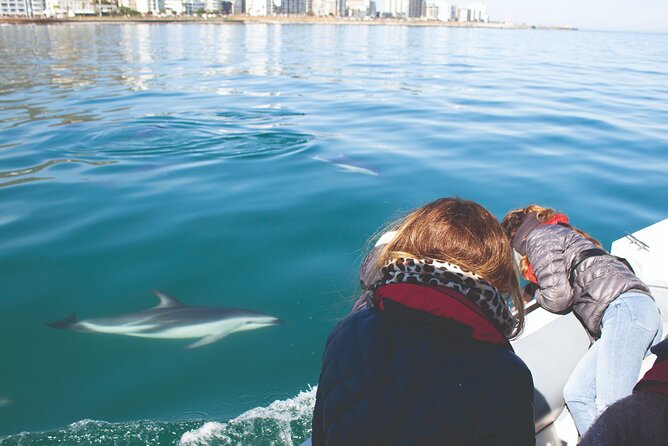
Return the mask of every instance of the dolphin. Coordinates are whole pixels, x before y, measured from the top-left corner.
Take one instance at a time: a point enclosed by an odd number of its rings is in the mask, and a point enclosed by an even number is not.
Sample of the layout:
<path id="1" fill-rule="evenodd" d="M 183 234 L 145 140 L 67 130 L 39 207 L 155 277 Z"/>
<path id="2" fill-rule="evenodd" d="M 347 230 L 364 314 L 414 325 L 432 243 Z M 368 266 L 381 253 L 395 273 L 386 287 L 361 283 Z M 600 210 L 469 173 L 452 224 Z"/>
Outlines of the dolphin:
<path id="1" fill-rule="evenodd" d="M 85 332 L 117 334 L 136 337 L 170 339 L 189 339 L 198 338 L 199 340 L 191 344 L 186 348 L 196 348 L 213 343 L 234 332 L 250 330 L 283 323 L 283 321 L 275 317 L 244 309 L 216 307 L 205 307 L 187 306 L 175 298 L 158 291 L 153 292 L 159 299 L 158 305 L 146 310 L 114 316 L 77 321 L 76 312 L 64 319 L 46 324 L 54 329 L 68 329 Z"/>
<path id="2" fill-rule="evenodd" d="M 323 157 L 316 155 L 312 159 L 335 165 L 343 171 L 354 173 L 358 173 L 373 176 L 378 176 L 380 172 L 371 166 L 367 166 L 357 161 L 353 160 L 343 155 L 332 157 Z"/>

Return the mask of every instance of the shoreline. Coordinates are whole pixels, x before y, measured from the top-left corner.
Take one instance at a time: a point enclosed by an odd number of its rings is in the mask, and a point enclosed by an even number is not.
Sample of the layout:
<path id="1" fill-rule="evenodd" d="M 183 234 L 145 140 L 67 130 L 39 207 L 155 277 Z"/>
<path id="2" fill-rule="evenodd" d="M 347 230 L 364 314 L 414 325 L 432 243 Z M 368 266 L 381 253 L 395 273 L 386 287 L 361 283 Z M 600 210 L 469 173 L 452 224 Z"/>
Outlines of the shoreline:
<path id="1" fill-rule="evenodd" d="M 460 28 L 547 30 L 576 31 L 576 27 L 562 26 L 537 26 L 533 25 L 499 22 L 446 22 L 434 20 L 373 19 L 369 20 L 351 19 L 339 17 L 319 17 L 303 16 L 295 17 L 230 15 L 210 18 L 194 16 L 154 17 L 127 17 L 123 16 L 107 17 L 92 16 L 88 17 L 62 18 L 42 18 L 0 17 L 0 24 L 44 24 L 85 23 L 147 23 L 151 24 L 174 23 L 251 24 L 302 24 L 309 25 L 318 24 L 341 25 L 363 25 L 422 26 Z"/>

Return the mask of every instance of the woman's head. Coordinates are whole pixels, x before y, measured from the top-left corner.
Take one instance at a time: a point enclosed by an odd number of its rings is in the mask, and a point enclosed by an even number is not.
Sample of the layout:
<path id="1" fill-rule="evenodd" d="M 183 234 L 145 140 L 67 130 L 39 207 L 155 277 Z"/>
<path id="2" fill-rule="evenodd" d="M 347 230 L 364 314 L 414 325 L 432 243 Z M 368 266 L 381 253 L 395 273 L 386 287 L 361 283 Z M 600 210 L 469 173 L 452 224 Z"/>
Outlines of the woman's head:
<path id="1" fill-rule="evenodd" d="M 515 334 L 520 333 L 523 323 L 523 307 L 519 287 L 519 281 L 509 240 L 495 217 L 483 207 L 472 201 L 455 198 L 441 198 L 417 209 L 395 223 L 389 229 L 396 230 L 396 236 L 378 255 L 375 266 L 378 269 L 389 261 L 401 257 L 411 257 L 421 259 L 430 259 L 453 263 L 464 269 L 475 273 L 493 285 L 501 292 L 512 296 L 515 307 L 518 311 L 519 326 Z"/>
<path id="2" fill-rule="evenodd" d="M 501 224 L 508 238 L 512 241 L 515 237 L 519 229 L 527 218 L 535 218 L 539 223 L 543 224 L 553 219 L 557 216 L 563 214 L 551 208 L 542 207 L 538 205 L 533 204 L 526 207 L 509 211 L 503 219 Z M 573 227 L 567 223 L 566 226 L 591 241 L 600 248 L 601 244 L 587 233 L 579 229 Z"/>
<path id="3" fill-rule="evenodd" d="M 518 243 L 517 237 L 525 238 L 528 234 L 527 228 L 530 230 L 542 224 L 550 223 L 551 220 L 563 215 L 554 209 L 544 207 L 537 205 L 530 205 L 523 208 L 512 210 L 508 212 L 502 220 L 501 225 L 513 247 L 522 246 L 524 243 Z M 525 279 L 529 280 L 530 275 L 529 270 L 530 263 L 523 246 L 521 249 L 517 249 L 521 257 L 519 264 L 520 273 Z M 600 247 L 600 243 L 585 232 L 573 227 L 567 223 L 561 223 L 563 224 Z"/>

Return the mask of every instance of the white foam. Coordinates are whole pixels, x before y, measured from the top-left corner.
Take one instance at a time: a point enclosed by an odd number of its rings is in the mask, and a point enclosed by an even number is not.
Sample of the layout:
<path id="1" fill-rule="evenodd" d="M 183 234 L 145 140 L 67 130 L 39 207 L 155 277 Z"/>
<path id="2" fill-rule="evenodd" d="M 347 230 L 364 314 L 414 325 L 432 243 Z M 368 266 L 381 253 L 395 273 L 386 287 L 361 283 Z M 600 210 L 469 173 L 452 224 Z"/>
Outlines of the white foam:
<path id="1" fill-rule="evenodd" d="M 179 445 L 192 445 L 205 444 L 209 440 L 221 435 L 226 425 L 215 422 L 207 422 L 202 426 L 195 430 L 189 431 L 183 434 L 179 442 Z"/>
<path id="2" fill-rule="evenodd" d="M 220 440 L 235 444 L 234 437 L 241 431 L 250 431 L 252 426 L 259 420 L 270 420 L 276 427 L 278 431 L 274 433 L 276 442 L 271 444 L 292 445 L 292 422 L 299 421 L 306 423 L 310 423 L 317 388 L 314 387 L 300 393 L 293 398 L 286 400 L 278 400 L 265 407 L 254 408 L 242 414 L 236 418 L 226 423 L 212 422 L 206 422 L 200 428 L 184 433 L 179 442 L 179 446 L 190 446 L 205 445 L 215 440 Z"/>

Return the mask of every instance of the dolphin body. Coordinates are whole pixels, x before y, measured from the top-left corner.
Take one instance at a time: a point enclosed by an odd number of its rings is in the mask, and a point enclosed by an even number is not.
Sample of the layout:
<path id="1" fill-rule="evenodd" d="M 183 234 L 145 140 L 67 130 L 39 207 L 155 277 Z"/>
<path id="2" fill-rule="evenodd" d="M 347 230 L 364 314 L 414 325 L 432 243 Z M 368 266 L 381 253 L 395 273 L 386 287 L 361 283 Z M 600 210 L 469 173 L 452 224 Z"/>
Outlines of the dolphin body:
<path id="1" fill-rule="evenodd" d="M 343 155 L 332 157 L 322 157 L 317 155 L 312 158 L 315 160 L 322 161 L 339 167 L 342 171 L 367 175 L 372 176 L 379 176 L 379 171 L 372 167 L 363 164 L 357 161 L 351 159 Z"/>
<path id="2" fill-rule="evenodd" d="M 275 317 L 244 309 L 216 307 L 203 307 L 187 306 L 173 297 L 158 291 L 153 291 L 160 301 L 158 305 L 146 310 L 116 316 L 78 321 L 75 313 L 62 320 L 46 324 L 54 329 L 68 329 L 85 332 L 106 333 L 148 338 L 177 339 L 200 338 L 186 348 L 197 348 L 217 341 L 234 332 L 250 330 L 283 323 L 283 321 Z"/>

